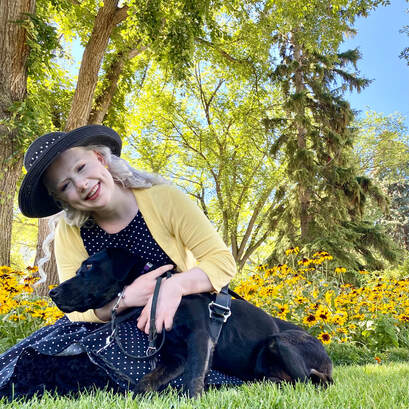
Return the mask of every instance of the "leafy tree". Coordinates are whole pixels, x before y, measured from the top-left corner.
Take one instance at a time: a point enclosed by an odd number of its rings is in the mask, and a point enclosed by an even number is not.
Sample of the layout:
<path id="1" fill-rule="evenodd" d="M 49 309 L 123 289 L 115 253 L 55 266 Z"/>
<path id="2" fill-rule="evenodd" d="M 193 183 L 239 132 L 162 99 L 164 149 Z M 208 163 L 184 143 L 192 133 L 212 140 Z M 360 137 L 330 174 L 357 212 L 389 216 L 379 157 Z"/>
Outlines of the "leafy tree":
<path id="1" fill-rule="evenodd" d="M 261 121 L 265 112 L 280 108 L 278 103 L 279 93 L 271 87 L 265 89 L 255 86 L 254 82 L 235 78 L 219 66 L 198 61 L 191 73 L 183 83 L 183 91 L 162 81 L 160 73 L 150 76 L 135 104 L 135 137 L 129 139 L 130 147 L 139 153 L 139 164 L 149 169 L 168 175 L 198 201 L 206 215 L 215 223 L 225 242 L 230 245 L 238 267 L 242 269 L 251 256 L 272 235 L 269 223 L 270 215 L 277 211 L 274 196 L 277 185 L 283 181 L 284 176 L 279 164 L 275 163 L 269 155 L 273 140 Z"/>
<path id="2" fill-rule="evenodd" d="M 176 77 L 182 77 L 188 63 L 193 47 L 192 38 L 202 32 L 204 21 L 209 9 L 209 0 L 181 3 L 177 1 L 166 2 L 159 0 L 142 3 L 130 0 L 120 7 L 119 0 L 106 0 L 102 3 L 95 0 L 81 2 L 77 1 L 55 0 L 52 4 L 54 11 L 53 17 L 58 21 L 62 31 L 68 37 L 78 35 L 85 46 L 74 94 L 71 103 L 71 108 L 64 124 L 64 130 L 68 131 L 88 123 L 98 123 L 104 120 L 117 91 L 121 76 L 124 77 L 124 73 L 132 77 L 132 72 L 125 69 L 131 67 L 131 59 L 148 49 L 162 65 L 168 65 Z M 46 285 L 57 282 L 55 261 L 53 256 L 47 266 L 47 280 Z M 42 244 L 48 234 L 47 219 L 39 222 L 38 244 Z M 39 245 L 36 258 L 36 264 L 41 256 Z M 121 124 L 115 124 L 115 128 L 121 128 Z M 106 71 L 100 74 L 102 66 Z M 126 110 L 125 102 L 121 109 Z"/>
<path id="3" fill-rule="evenodd" d="M 278 35 L 280 62 L 270 76 L 281 85 L 285 99 L 284 108 L 287 116 L 267 118 L 266 122 L 273 128 L 278 126 L 282 133 L 272 150 L 273 157 L 282 156 L 287 164 L 287 173 L 291 182 L 283 199 L 285 207 L 280 224 L 279 241 L 305 246 L 313 250 L 327 249 L 346 265 L 355 268 L 382 266 L 376 258 L 376 252 L 391 261 L 396 260 L 397 254 L 393 246 L 377 227 L 363 220 L 365 200 L 370 196 L 381 206 L 385 206 L 386 202 L 379 188 L 368 178 L 359 175 L 351 159 L 351 149 L 354 137 L 352 126 L 353 113 L 349 105 L 341 96 L 346 88 L 360 90 L 370 83 L 345 70 L 348 63 L 355 66 L 360 56 L 356 49 L 341 53 L 322 53 L 310 49 L 303 44 L 302 33 L 296 30 L 286 35 Z M 272 254 L 271 259 L 277 258 L 277 248 Z M 289 230 L 287 226 L 292 224 L 293 228 Z"/>
<path id="4" fill-rule="evenodd" d="M 354 144 L 354 149 L 357 154 L 361 171 L 372 178 L 375 184 L 379 185 L 389 199 L 389 210 L 386 215 L 373 206 L 369 206 L 368 216 L 377 223 L 383 225 L 394 240 L 407 250 L 409 250 L 408 240 L 409 226 L 409 137 L 408 130 L 404 123 L 404 118 L 396 113 L 387 116 L 370 111 L 366 113 L 365 117 L 355 123 L 358 130 L 357 138 Z"/>
<path id="5" fill-rule="evenodd" d="M 2 40 L 0 46 L 0 170 L 0 224 L 2 228 L 2 238 L 0 248 L 0 265 L 10 263 L 10 243 L 14 195 L 22 164 L 21 147 L 21 138 L 16 128 L 8 126 L 8 122 L 13 118 L 26 97 L 27 87 L 27 63 L 29 55 L 29 48 L 27 42 L 28 32 L 22 23 L 23 19 L 28 19 L 27 15 L 34 12 L 35 6 L 35 0 L 19 0 L 13 1 L 5 0 L 1 2 L 0 13 L 0 36 Z"/>

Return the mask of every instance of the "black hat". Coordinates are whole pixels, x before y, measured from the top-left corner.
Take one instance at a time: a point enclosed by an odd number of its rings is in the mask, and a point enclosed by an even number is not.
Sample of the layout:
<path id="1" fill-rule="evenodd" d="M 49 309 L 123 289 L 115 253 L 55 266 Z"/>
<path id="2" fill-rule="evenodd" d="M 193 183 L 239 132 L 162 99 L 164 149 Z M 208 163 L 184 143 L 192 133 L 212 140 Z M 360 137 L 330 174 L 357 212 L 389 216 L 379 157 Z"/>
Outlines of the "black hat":
<path id="1" fill-rule="evenodd" d="M 23 214 L 28 217 L 46 217 L 58 213 L 61 209 L 50 195 L 43 183 L 42 178 L 43 174 L 59 154 L 72 147 L 79 146 L 86 146 L 92 144 L 108 146 L 115 155 L 120 156 L 122 144 L 120 137 L 113 129 L 100 125 L 88 125 L 73 130 L 69 132 L 56 132 L 45 134 L 34 141 L 29 147 L 24 157 L 24 166 L 27 172 L 20 187 L 18 200 L 20 209 Z"/>

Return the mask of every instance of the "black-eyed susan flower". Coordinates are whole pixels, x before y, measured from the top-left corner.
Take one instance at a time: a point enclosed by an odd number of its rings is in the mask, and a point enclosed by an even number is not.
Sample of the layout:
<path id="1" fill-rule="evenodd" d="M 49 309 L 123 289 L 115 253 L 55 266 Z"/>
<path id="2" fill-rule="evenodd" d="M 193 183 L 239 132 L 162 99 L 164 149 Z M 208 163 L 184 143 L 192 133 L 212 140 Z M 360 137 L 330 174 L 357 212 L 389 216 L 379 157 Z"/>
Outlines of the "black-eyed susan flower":
<path id="1" fill-rule="evenodd" d="M 323 332 L 319 334 L 317 338 L 324 344 L 329 344 L 331 341 L 331 336 L 330 334 L 326 332 Z"/>
<path id="2" fill-rule="evenodd" d="M 310 326 L 310 327 L 316 324 L 317 320 L 315 316 L 316 315 L 310 314 L 303 318 L 303 324 Z"/>

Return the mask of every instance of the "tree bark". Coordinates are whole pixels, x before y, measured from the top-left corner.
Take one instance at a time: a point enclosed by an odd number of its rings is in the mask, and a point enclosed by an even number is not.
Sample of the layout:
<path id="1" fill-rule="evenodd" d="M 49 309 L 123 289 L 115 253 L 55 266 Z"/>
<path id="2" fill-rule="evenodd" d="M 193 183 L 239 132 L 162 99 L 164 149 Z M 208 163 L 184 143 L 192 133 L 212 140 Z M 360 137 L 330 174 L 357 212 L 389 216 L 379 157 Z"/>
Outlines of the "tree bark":
<path id="1" fill-rule="evenodd" d="M 305 242 L 309 240 L 311 217 L 309 212 L 311 197 L 311 193 L 308 187 L 307 188 L 300 179 L 298 182 L 298 195 L 300 207 L 300 213 L 301 241 Z M 294 75 L 295 89 L 297 94 L 304 92 L 305 88 L 302 71 L 302 52 L 300 47 L 293 38 L 294 54 L 294 59 L 298 64 Z M 301 150 L 306 148 L 306 136 L 307 132 L 302 123 L 302 119 L 304 116 L 304 109 L 301 105 L 298 109 L 296 122 L 297 130 L 297 147 Z"/>
<path id="2" fill-rule="evenodd" d="M 9 108 L 15 103 L 23 101 L 26 96 L 27 88 L 27 74 L 26 65 L 29 49 L 26 43 L 26 30 L 15 21 L 25 18 L 24 13 L 35 13 L 35 0 L 0 0 L 0 121 L 9 120 L 12 114 Z M 0 243 L 0 265 L 10 265 L 11 231 L 13 215 L 13 207 L 17 181 L 21 173 L 23 155 L 17 131 L 0 124 L 0 227 L 2 232 Z"/>
<path id="3" fill-rule="evenodd" d="M 118 87 L 118 83 L 124 67 L 125 63 L 144 51 L 148 47 L 140 47 L 142 48 L 135 49 L 128 52 L 120 52 L 112 62 L 105 75 L 106 85 L 99 96 L 96 99 L 87 124 L 101 124 L 103 121 L 107 113 Z"/>
<path id="4" fill-rule="evenodd" d="M 81 63 L 76 90 L 73 99 L 70 112 L 66 124 L 66 130 L 70 130 L 82 126 L 86 125 L 91 112 L 94 95 L 102 60 L 105 52 L 113 29 L 118 22 L 117 15 L 120 9 L 116 8 L 119 0 L 104 0 L 104 6 L 99 9 L 90 38 L 85 48 Z"/>
<path id="5" fill-rule="evenodd" d="M 117 6 L 119 0 L 104 0 L 104 6 L 99 9 L 90 38 L 85 48 L 81 64 L 75 93 L 73 99 L 70 112 L 66 124 L 65 131 L 69 131 L 76 128 L 87 124 L 89 120 L 95 91 L 102 62 L 113 28 L 127 16 L 127 6 L 119 9 Z M 37 291 L 40 295 L 47 295 L 49 290 L 48 285 L 59 283 L 58 276 L 53 247 L 51 245 L 51 258 L 46 264 L 44 269 L 47 274 L 47 279 L 45 284 L 40 285 Z M 38 242 L 35 264 L 37 264 L 39 260 L 43 255 L 42 248 L 42 244 L 49 233 L 48 223 L 48 219 L 39 219 Z M 102 122 L 103 116 L 100 122 L 95 119 L 94 124 Z M 105 108 L 108 109 L 109 105 Z"/>

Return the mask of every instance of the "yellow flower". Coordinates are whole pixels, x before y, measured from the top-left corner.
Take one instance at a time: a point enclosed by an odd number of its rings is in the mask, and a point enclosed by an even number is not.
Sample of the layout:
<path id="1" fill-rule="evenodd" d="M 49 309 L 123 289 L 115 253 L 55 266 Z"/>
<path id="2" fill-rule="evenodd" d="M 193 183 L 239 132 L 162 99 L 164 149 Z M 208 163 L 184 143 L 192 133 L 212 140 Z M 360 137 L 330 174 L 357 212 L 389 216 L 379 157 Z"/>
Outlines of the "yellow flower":
<path id="1" fill-rule="evenodd" d="M 13 321 L 21 321 L 26 319 L 26 317 L 24 315 L 20 314 L 16 315 L 18 314 L 11 314 L 8 318 Z"/>
<path id="2" fill-rule="evenodd" d="M 281 315 L 287 315 L 289 311 L 289 307 L 288 304 L 278 304 L 277 302 L 276 307 L 278 309 L 278 313 Z"/>
<path id="3" fill-rule="evenodd" d="M 325 322 L 329 320 L 331 314 L 327 308 L 321 305 L 318 309 L 315 315 L 317 319 Z"/>
<path id="4" fill-rule="evenodd" d="M 13 270 L 8 266 L 0 266 L 0 274 L 10 274 Z"/>
<path id="5" fill-rule="evenodd" d="M 335 269 L 335 273 L 344 273 L 346 272 L 346 268 L 340 267 L 336 267 Z"/>
<path id="6" fill-rule="evenodd" d="M 400 314 L 398 317 L 399 321 L 405 322 L 409 322 L 409 315 L 405 314 Z"/>
<path id="7" fill-rule="evenodd" d="M 331 335 L 328 333 L 323 332 L 319 334 L 317 338 L 324 344 L 329 344 L 331 341 Z"/>
<path id="8" fill-rule="evenodd" d="M 299 248 L 298 246 L 296 247 L 292 247 L 286 250 L 285 253 L 287 256 L 291 254 L 298 254 L 299 252 Z"/>
<path id="9" fill-rule="evenodd" d="M 311 314 L 305 317 L 304 316 L 303 323 L 306 325 L 310 326 L 310 327 L 316 324 L 317 320 L 315 316 L 316 315 Z"/>
<path id="10" fill-rule="evenodd" d="M 302 296 L 298 296 L 294 298 L 294 302 L 299 305 L 304 304 L 308 302 L 308 299 Z"/>

